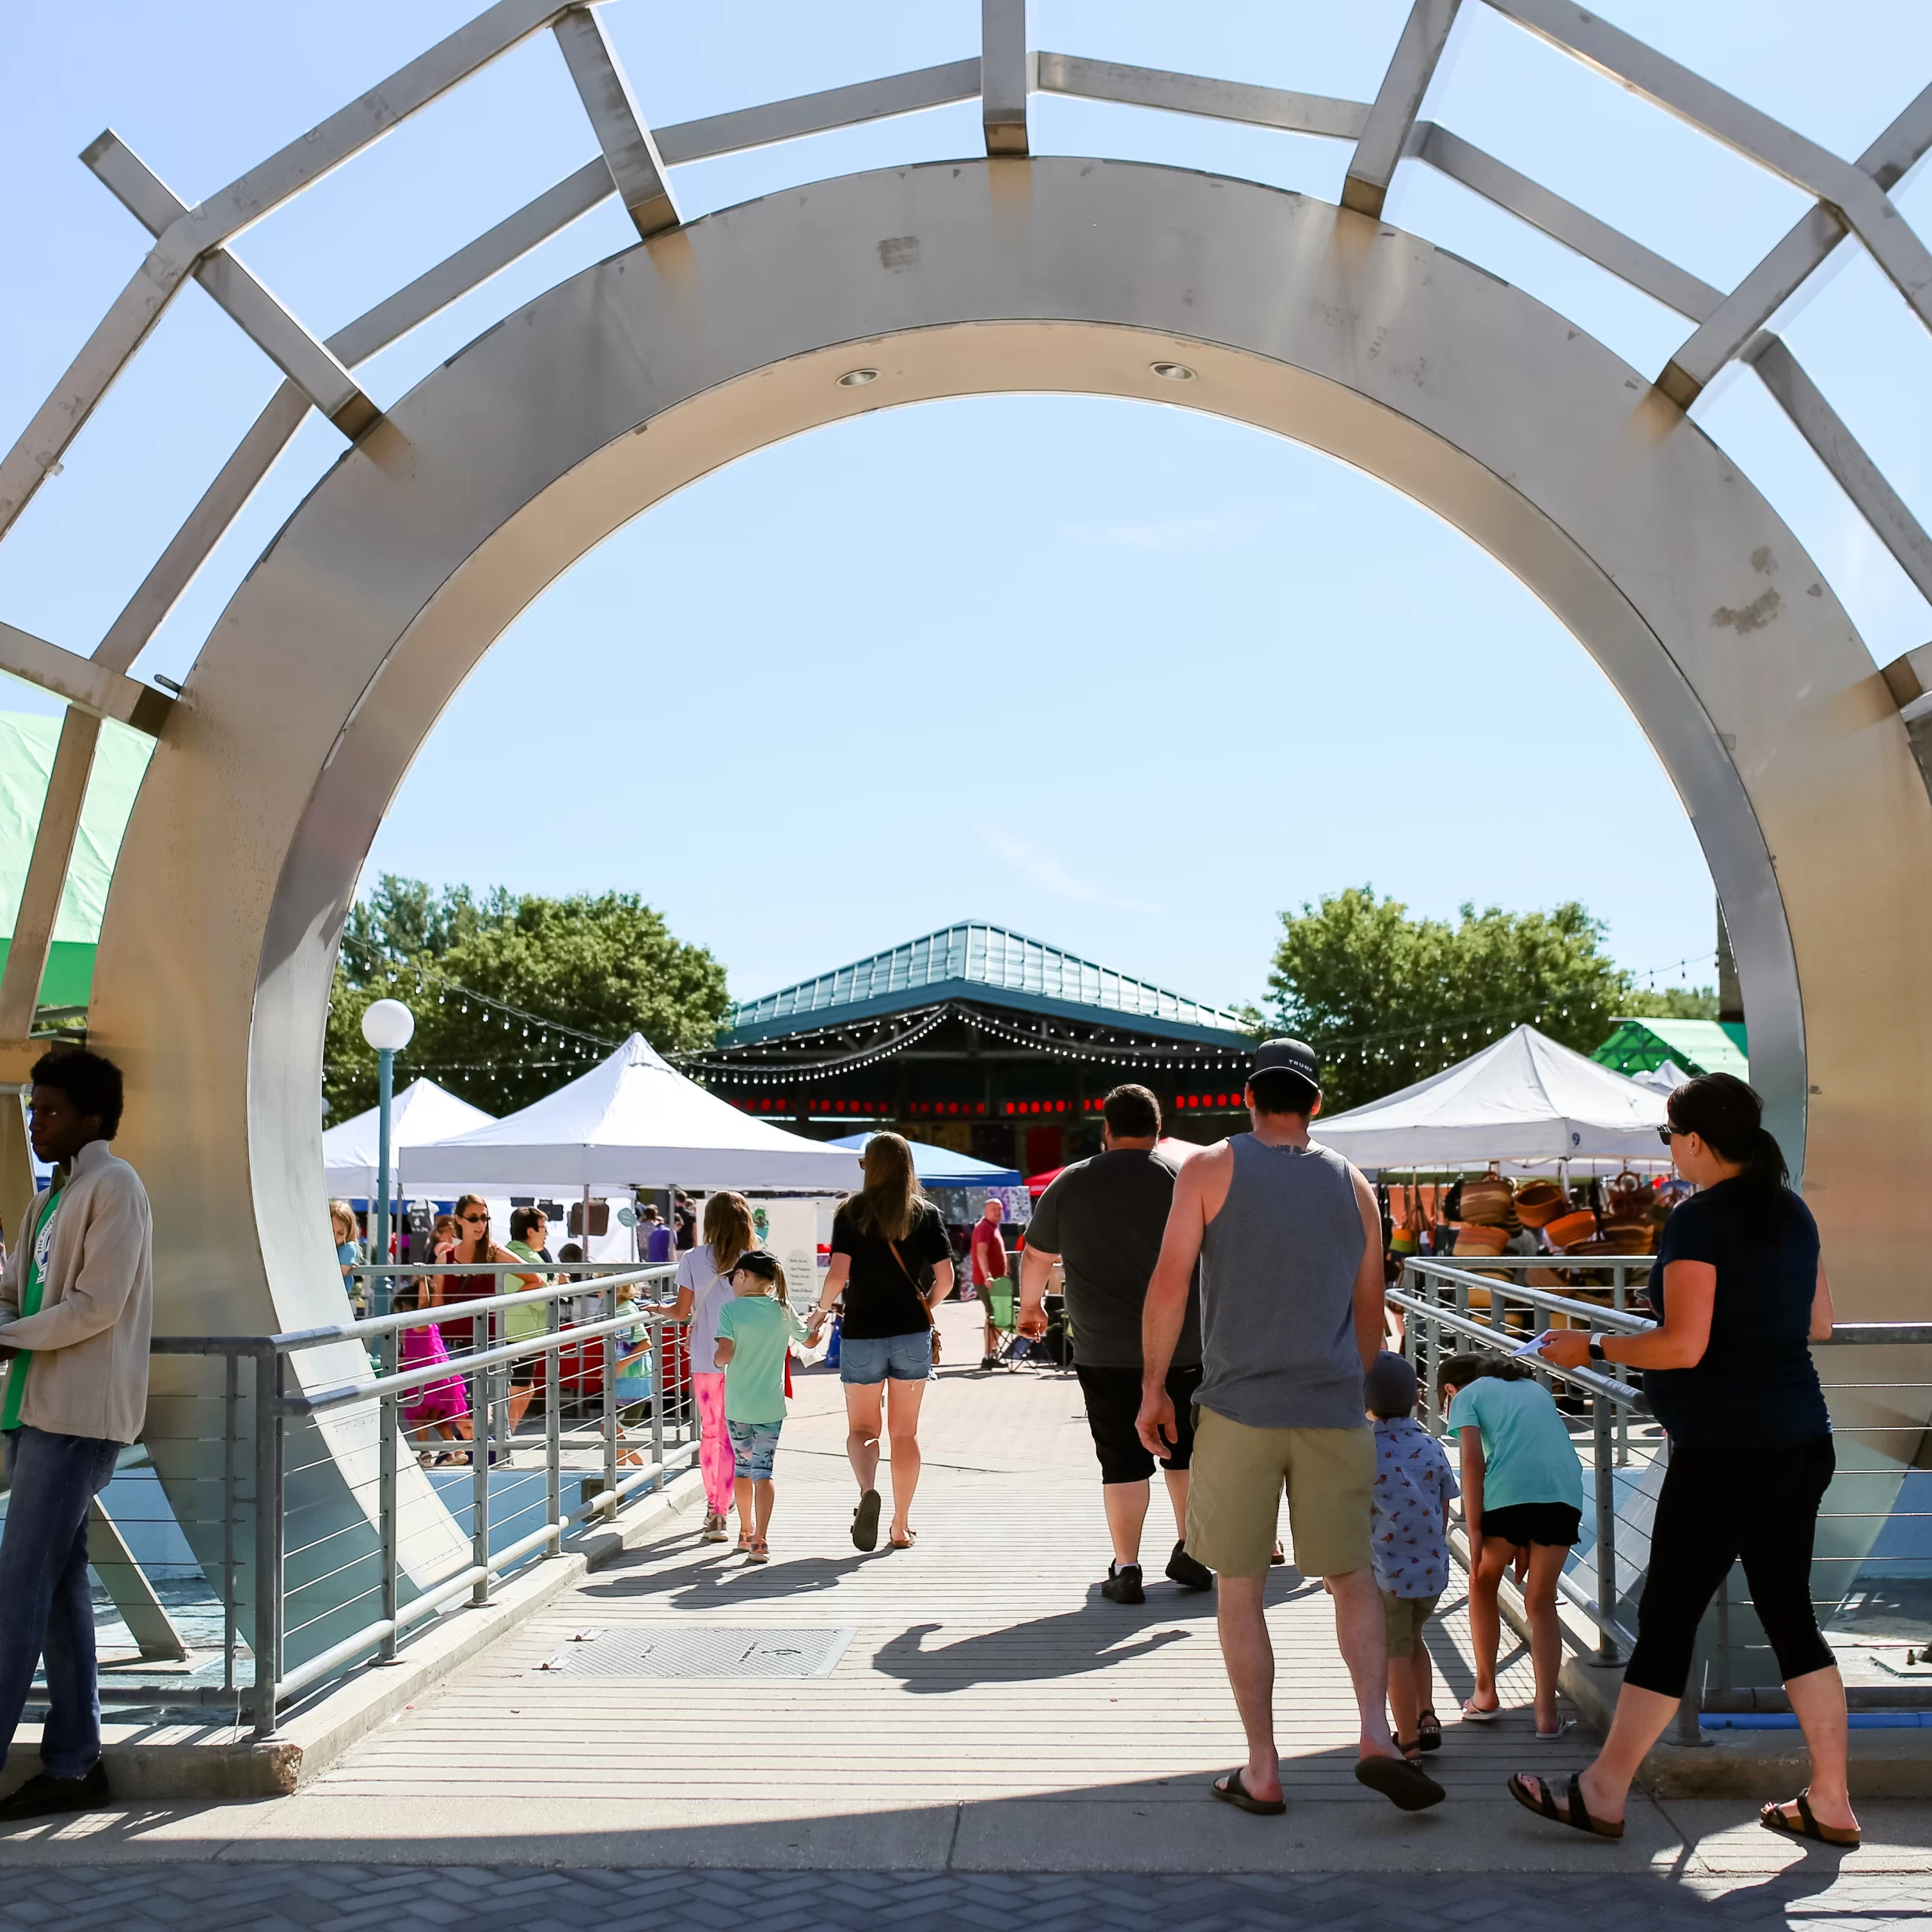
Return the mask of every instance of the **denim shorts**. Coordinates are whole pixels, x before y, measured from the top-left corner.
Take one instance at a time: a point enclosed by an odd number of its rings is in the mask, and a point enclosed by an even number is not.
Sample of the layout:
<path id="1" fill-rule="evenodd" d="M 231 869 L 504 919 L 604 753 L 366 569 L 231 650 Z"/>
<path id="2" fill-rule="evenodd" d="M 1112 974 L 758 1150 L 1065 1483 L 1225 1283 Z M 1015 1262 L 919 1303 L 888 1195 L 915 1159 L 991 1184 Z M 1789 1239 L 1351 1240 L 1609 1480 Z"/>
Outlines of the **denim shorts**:
<path id="1" fill-rule="evenodd" d="M 757 1481 L 773 1479 L 774 1459 L 783 1424 L 779 1423 L 753 1424 L 728 1420 L 727 1429 L 735 1460 L 736 1477 Z"/>
<path id="2" fill-rule="evenodd" d="M 931 1330 L 887 1337 L 857 1338 L 841 1336 L 840 1379 L 846 1384 L 875 1385 L 888 1379 L 923 1381 L 931 1378 L 933 1367 Z"/>

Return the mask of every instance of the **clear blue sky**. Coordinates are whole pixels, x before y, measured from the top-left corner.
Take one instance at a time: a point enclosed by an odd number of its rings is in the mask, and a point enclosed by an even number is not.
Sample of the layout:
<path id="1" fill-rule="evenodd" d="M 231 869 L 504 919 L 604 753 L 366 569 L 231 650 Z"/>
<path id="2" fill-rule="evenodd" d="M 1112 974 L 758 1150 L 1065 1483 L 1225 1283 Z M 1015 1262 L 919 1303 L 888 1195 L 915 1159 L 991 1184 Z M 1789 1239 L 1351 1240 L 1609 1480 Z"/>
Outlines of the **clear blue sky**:
<path id="1" fill-rule="evenodd" d="M 1186 411 L 1069 398 L 1016 397 L 880 414 L 774 448 L 708 478 L 620 532 L 521 617 L 456 700 L 401 792 L 369 867 L 527 890 L 635 889 L 721 956 L 746 996 L 964 915 L 994 919 L 1211 1000 L 1259 995 L 1280 908 L 1364 880 L 1438 914 L 1467 899 L 1526 909 L 1577 896 L 1610 922 L 1617 956 L 1640 969 L 1709 952 L 1711 890 L 1694 837 L 1643 737 L 1583 651 L 1522 588 L 1460 537 L 1377 485 L 1295 446 Z M 467 17 L 470 0 L 333 0 L 327 8 L 104 0 L 11 12 L 1 42 L 8 75 L 0 438 L 14 435 L 139 259 L 140 232 L 74 157 L 110 124 L 186 200 L 213 190 Z M 188 291 L 0 554 L 0 617 L 88 651 L 273 385 L 274 373 L 196 288 Z M 238 252 L 312 328 L 327 333 L 591 155 L 592 140 L 548 37 L 532 42 L 242 241 Z M 1471 3 L 1426 111 L 1720 286 L 1735 281 L 1798 211 L 1795 194 Z M 647 114 L 661 124 L 974 52 L 974 1 L 618 0 L 604 11 Z M 1605 16 L 1843 153 L 1854 155 L 1932 75 L 1932 8 L 1901 0 L 1614 0 Z M 1036 0 L 1041 46 L 1350 97 L 1374 94 L 1404 0 L 1174 7 L 1146 0 Z M 1917 512 L 1932 521 L 1932 345 L 1850 244 L 1842 269 L 1780 327 Z M 1882 661 L 1932 635 L 1932 617 L 1748 375 L 1732 376 L 1697 412 L 1793 523 Z M 1650 374 L 1685 333 L 1675 318 L 1438 177 L 1405 169 L 1389 214 L 1562 308 Z M 1166 159 L 1335 196 L 1346 153 L 1335 144 L 1052 99 L 1035 100 L 1035 149 Z M 979 151 L 971 106 L 680 170 L 675 184 L 687 215 L 851 168 Z M 610 205 L 362 372 L 378 400 L 393 398 L 478 331 L 571 270 L 628 245 L 624 218 Z M 253 556 L 340 446 L 312 425 L 138 667 L 179 677 Z M 1303 777 L 1290 806 L 1254 802 L 1243 774 L 1291 757 Z M 1931 235 L 1932 194 L 1914 177 L 1900 205 Z"/>

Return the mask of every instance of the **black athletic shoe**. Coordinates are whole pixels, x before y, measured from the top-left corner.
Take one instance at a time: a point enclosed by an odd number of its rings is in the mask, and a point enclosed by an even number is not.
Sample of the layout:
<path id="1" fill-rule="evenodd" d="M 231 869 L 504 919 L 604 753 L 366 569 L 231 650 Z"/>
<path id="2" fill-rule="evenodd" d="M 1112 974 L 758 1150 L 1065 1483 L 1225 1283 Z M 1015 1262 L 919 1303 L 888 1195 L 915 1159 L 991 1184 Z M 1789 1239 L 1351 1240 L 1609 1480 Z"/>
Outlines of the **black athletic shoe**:
<path id="1" fill-rule="evenodd" d="M 1203 1591 L 1211 1589 L 1214 1585 L 1214 1573 L 1186 1552 L 1184 1541 L 1177 1541 L 1164 1571 L 1168 1577 L 1189 1590 Z"/>
<path id="2" fill-rule="evenodd" d="M 87 1774 L 77 1778 L 59 1778 L 42 1773 L 33 1777 L 0 1804 L 0 1824 L 21 1822 L 43 1817 L 98 1809 L 111 1801 L 105 1766 L 99 1759 Z"/>
<path id="3" fill-rule="evenodd" d="M 1138 1605 L 1146 1602 L 1140 1564 L 1122 1565 L 1110 1562 L 1109 1575 L 1100 1586 L 1102 1595 L 1111 1601 L 1125 1605 Z"/>

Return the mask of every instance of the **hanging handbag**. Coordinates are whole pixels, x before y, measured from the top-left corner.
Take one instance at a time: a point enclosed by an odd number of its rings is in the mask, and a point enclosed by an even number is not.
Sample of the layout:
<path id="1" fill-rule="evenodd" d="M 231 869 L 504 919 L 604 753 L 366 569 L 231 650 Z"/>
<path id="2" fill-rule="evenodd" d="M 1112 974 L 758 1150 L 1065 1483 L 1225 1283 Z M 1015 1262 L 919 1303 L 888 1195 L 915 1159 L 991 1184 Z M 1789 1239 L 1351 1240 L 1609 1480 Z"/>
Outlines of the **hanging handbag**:
<path id="1" fill-rule="evenodd" d="M 901 1272 L 912 1286 L 928 1322 L 931 1335 L 931 1359 L 935 1367 L 941 1361 L 941 1337 L 924 1291 L 907 1267 L 896 1242 L 888 1238 L 888 1245 Z"/>

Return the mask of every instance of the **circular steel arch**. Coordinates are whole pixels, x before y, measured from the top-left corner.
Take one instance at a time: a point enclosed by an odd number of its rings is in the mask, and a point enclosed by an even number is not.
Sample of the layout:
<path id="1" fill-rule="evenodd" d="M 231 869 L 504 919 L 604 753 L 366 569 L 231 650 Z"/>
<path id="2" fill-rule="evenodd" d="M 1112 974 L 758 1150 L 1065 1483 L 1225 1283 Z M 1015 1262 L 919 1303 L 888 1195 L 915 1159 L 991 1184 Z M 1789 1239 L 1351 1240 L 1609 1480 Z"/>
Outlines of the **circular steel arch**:
<path id="1" fill-rule="evenodd" d="M 694 477 L 777 439 L 869 408 L 946 396 L 1032 389 L 1182 402 L 1287 435 L 1360 466 L 1452 521 L 1531 587 L 1590 650 L 1644 726 L 1693 819 L 1726 910 L 1752 1020 L 1753 1066 L 1831 1240 L 1847 1315 L 1904 1315 L 1909 1257 L 1926 1245 L 1932 1038 L 1898 1022 L 1921 1004 L 1931 930 L 1932 811 L 1894 701 L 1831 590 L 1766 501 L 1696 426 L 1595 340 L 1496 277 L 1367 217 L 1254 184 L 1145 164 L 1043 157 L 897 168 L 789 190 L 659 235 L 551 289 L 431 375 L 340 459 L 275 538 L 208 638 L 139 798 L 115 876 L 97 961 L 93 1035 L 130 1072 L 128 1146 L 155 1198 L 162 1327 L 293 1328 L 340 1313 L 334 1261 L 316 1216 L 322 1022 L 335 948 L 364 856 L 413 756 L 465 675 L 525 604 L 611 531 Z M 1587 743 L 1573 798 L 1534 801 L 1557 823 L 1589 829 Z M 992 558 L 980 592 L 989 650 L 1001 648 L 1002 583 Z M 1195 371 L 1183 386 L 1151 373 L 1169 359 Z M 880 373 L 860 389 L 835 380 L 857 365 Z"/>

